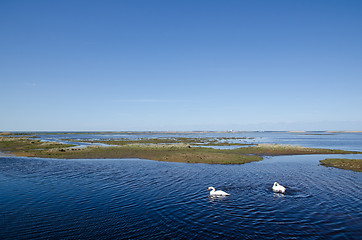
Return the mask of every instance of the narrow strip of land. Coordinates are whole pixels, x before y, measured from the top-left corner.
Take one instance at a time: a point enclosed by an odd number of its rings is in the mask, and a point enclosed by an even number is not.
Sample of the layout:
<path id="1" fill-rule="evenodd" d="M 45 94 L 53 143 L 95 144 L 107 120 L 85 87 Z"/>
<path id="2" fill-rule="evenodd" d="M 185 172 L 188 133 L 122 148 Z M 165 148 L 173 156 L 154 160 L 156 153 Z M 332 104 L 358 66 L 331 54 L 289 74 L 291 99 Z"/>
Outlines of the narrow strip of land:
<path id="1" fill-rule="evenodd" d="M 123 158 L 138 158 L 162 161 L 176 162 L 197 163 L 224 164 L 240 164 L 262 160 L 264 156 L 289 155 L 316 154 L 352 154 L 357 152 L 329 149 L 309 148 L 289 145 L 263 144 L 247 146 L 234 149 L 216 149 L 204 146 L 215 145 L 219 144 L 213 140 L 200 138 L 181 138 L 183 139 L 165 138 L 132 140 L 119 140 L 107 141 L 108 144 L 112 144 L 112 146 L 101 146 L 93 145 L 86 147 L 80 147 L 75 145 L 52 142 L 43 142 L 36 138 L 29 136 L 16 137 L 12 136 L 6 137 L 0 137 L 0 149 L 2 152 L 9 153 L 19 156 L 66 159 Z M 104 143 L 104 141 L 84 141 L 91 142 Z M 204 147 L 194 147 L 199 144 Z M 217 139 L 220 141 L 225 141 L 225 139 Z"/>
<path id="2" fill-rule="evenodd" d="M 362 172 L 362 159 L 354 159 L 336 158 L 327 158 L 329 159 L 322 160 L 320 161 L 321 165 L 328 167 L 333 167 L 341 169 L 350 170 L 360 172 Z"/>

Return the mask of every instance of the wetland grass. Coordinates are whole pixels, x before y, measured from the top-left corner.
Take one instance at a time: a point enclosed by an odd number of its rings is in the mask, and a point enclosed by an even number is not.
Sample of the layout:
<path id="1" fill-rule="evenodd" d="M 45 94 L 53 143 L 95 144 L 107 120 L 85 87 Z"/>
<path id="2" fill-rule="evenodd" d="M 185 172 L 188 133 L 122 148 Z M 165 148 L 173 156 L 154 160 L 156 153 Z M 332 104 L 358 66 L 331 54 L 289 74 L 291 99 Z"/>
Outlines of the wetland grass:
<path id="1" fill-rule="evenodd" d="M 257 146 L 253 147 L 249 147 L 239 148 L 231 150 L 232 151 L 242 154 L 253 154 L 261 156 L 269 156 L 290 155 L 296 155 L 319 154 L 348 154 L 359 153 L 357 152 L 340 150 L 332 149 L 310 148 L 300 146 L 292 145 L 269 144 L 258 144 Z"/>
<path id="2" fill-rule="evenodd" d="M 109 140 L 92 140 L 88 139 L 76 140 L 79 142 L 96 143 L 100 143 L 110 145 L 116 145 L 139 144 L 178 144 L 176 143 L 182 144 L 186 144 L 202 146 L 237 146 L 256 145 L 254 144 L 246 143 L 234 142 L 235 140 L 239 140 L 254 139 L 252 138 L 245 138 L 225 137 L 213 138 L 209 137 L 201 138 L 173 137 L 165 138 L 140 138 L 132 140 L 127 138 L 121 138 Z M 66 141 L 70 139 L 62 139 Z"/>
<path id="3" fill-rule="evenodd" d="M 113 146 L 108 147 L 98 146 L 92 146 L 75 150 L 71 150 L 69 149 L 64 151 L 64 149 L 58 150 L 52 150 L 42 151 L 37 153 L 37 157 L 46 157 L 72 159 L 77 158 L 81 159 L 86 158 L 137 158 L 161 161 L 175 162 L 198 163 L 225 164 L 240 164 L 249 162 L 262 160 L 262 157 L 254 155 L 245 155 L 233 153 L 228 151 L 215 149 L 198 147 L 196 148 L 191 148 L 186 144 L 176 144 L 162 145 L 152 144 L 148 145 L 138 144 L 127 144 L 129 145 Z"/>
<path id="4" fill-rule="evenodd" d="M 43 142 L 37 139 L 34 139 L 30 137 L 0 137 L 0 150 L 6 153 L 10 153 L 19 156 L 36 156 L 37 151 L 38 152 L 45 151 L 50 149 L 65 148 L 72 147 L 76 145 L 57 143 L 59 142 Z"/>
<path id="5" fill-rule="evenodd" d="M 358 153 L 356 152 L 327 149 L 307 148 L 298 146 L 269 144 L 260 144 L 256 146 L 250 146 L 233 149 L 216 149 L 205 146 L 218 144 L 213 139 L 203 138 L 143 138 L 136 140 L 122 139 L 107 141 L 86 141 L 84 142 L 112 144 L 117 146 L 99 146 L 93 145 L 86 147 L 78 148 L 74 145 L 54 142 L 45 142 L 29 137 L 0 137 L 0 150 L 4 152 L 11 153 L 20 156 L 51 158 L 68 159 L 113 158 L 137 158 L 161 161 L 195 163 L 228 164 L 240 164 L 262 160 L 264 156 L 289 155 L 314 154 L 341 154 Z M 195 144 L 205 145 L 202 147 L 190 147 Z M 223 145 L 227 145 L 226 141 Z"/>
<path id="6" fill-rule="evenodd" d="M 320 160 L 320 164 L 327 167 L 333 167 L 341 169 L 350 170 L 360 172 L 362 172 L 362 159 L 353 159 L 335 158 L 328 158 L 324 160 Z"/>

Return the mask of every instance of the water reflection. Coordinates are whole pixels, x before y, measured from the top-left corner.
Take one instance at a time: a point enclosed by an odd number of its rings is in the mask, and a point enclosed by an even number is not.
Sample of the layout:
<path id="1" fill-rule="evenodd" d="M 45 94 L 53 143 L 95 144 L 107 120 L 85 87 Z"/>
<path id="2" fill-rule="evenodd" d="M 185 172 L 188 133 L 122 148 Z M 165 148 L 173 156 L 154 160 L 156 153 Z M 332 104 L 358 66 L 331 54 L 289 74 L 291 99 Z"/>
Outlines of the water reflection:
<path id="1" fill-rule="evenodd" d="M 208 196 L 209 203 L 210 202 L 217 202 L 226 200 L 229 196 L 223 196 L 219 195 L 221 196 Z"/>
<path id="2" fill-rule="evenodd" d="M 279 197 L 277 198 L 285 197 L 285 193 L 275 193 L 274 191 L 273 196 L 274 197 Z"/>

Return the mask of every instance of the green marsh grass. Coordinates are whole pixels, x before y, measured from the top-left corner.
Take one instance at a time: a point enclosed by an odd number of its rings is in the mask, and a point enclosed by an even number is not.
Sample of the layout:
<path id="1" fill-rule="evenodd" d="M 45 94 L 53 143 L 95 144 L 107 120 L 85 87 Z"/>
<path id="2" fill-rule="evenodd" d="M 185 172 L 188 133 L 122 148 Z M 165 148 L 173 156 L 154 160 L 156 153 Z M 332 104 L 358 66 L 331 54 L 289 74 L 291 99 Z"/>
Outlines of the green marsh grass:
<path id="1" fill-rule="evenodd" d="M 137 140 L 121 139 L 106 141 L 87 141 L 85 142 L 104 143 L 117 146 L 99 146 L 93 145 L 86 147 L 77 147 L 74 145 L 51 142 L 42 142 L 31 137 L 0 137 L 0 150 L 20 156 L 69 159 L 110 158 L 137 158 L 161 161 L 195 163 L 228 164 L 240 164 L 262 160 L 264 156 L 289 155 L 312 154 L 341 154 L 356 153 L 356 152 L 328 149 L 308 148 L 290 145 L 266 144 L 260 144 L 256 146 L 249 146 L 232 149 L 215 149 L 207 146 L 215 143 L 206 138 L 142 138 Z M 193 147 L 197 144 L 204 145 L 203 147 Z"/>
<path id="2" fill-rule="evenodd" d="M 320 164 L 327 167 L 333 167 L 342 169 L 355 171 L 360 172 L 362 172 L 362 159 L 353 159 L 335 158 L 328 158 L 324 160 L 320 160 Z"/>

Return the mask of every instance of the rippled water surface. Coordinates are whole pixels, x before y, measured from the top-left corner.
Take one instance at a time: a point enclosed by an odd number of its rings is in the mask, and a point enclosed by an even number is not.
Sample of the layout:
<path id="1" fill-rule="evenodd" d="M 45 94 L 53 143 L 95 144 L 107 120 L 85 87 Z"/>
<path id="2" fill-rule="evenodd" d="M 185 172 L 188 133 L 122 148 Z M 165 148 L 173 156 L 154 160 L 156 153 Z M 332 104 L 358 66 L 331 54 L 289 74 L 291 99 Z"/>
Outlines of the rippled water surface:
<path id="1" fill-rule="evenodd" d="M 64 160 L 12 157 L 0 156 L 0 239 L 236 239 L 361 239 L 362 229 L 361 173 L 320 166 L 318 161 L 328 156 L 314 155 L 303 156 L 282 156 L 266 158 L 262 161 L 240 165 L 218 165 L 173 163 L 136 159 Z M 207 189 L 210 185 L 232 194 L 223 198 L 210 198 Z M 274 180 L 287 187 L 286 194 L 274 194 L 271 189 Z M 348 155 L 343 157 L 362 158 L 362 155 Z"/>

